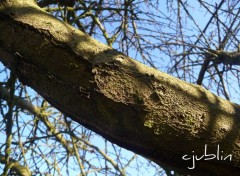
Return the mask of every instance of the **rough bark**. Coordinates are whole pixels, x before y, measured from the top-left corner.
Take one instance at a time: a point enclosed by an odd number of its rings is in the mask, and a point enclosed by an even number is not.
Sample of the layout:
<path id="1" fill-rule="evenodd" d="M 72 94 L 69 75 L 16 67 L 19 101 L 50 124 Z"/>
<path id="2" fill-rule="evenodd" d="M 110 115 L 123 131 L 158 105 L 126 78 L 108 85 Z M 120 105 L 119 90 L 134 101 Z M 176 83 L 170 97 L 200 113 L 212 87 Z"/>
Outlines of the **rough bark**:
<path id="1" fill-rule="evenodd" d="M 97 41 L 65 23 L 58 20 L 42 10 L 31 1 L 17 0 L 0 1 L 0 60 L 17 75 L 21 82 L 33 88 L 55 107 L 79 123 L 100 134 L 107 139 L 119 145 L 142 155 L 163 166 L 170 167 L 180 172 L 201 175 L 237 175 L 240 171 L 240 119 L 240 106 L 224 100 L 199 86 L 190 84 L 148 67 Z M 217 144 L 224 153 L 233 155 L 232 161 L 210 160 L 203 160 L 197 161 L 195 169 L 191 170 L 187 168 L 191 166 L 192 161 L 186 162 L 181 158 L 186 154 L 192 155 L 192 151 L 199 156 L 203 155 L 205 143 L 209 153 L 216 153 Z"/>

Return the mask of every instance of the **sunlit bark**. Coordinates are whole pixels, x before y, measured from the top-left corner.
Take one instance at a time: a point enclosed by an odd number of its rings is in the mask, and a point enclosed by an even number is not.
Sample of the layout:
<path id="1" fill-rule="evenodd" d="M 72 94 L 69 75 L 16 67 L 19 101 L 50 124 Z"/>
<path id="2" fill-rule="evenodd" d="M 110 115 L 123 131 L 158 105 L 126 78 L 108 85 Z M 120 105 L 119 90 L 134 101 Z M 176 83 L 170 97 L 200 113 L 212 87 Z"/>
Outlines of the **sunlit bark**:
<path id="1" fill-rule="evenodd" d="M 187 173 L 208 174 L 238 175 L 240 168 L 239 125 L 240 107 L 216 96 L 199 86 L 190 84 L 148 67 L 97 41 L 87 35 L 47 14 L 31 1 L 17 0 L 1 1 L 0 8 L 0 60 L 16 74 L 22 83 L 33 88 L 55 107 L 79 123 L 100 134 L 107 139 L 119 145 L 142 155 L 161 165 L 171 167 L 175 170 Z M 191 162 L 186 162 L 181 158 L 186 154 L 192 154 L 192 150 L 199 156 L 203 155 L 204 145 L 208 144 L 208 153 L 214 153 L 219 144 L 223 152 L 234 156 L 232 162 L 216 160 L 199 161 L 196 168 L 192 170 L 187 169 Z"/>

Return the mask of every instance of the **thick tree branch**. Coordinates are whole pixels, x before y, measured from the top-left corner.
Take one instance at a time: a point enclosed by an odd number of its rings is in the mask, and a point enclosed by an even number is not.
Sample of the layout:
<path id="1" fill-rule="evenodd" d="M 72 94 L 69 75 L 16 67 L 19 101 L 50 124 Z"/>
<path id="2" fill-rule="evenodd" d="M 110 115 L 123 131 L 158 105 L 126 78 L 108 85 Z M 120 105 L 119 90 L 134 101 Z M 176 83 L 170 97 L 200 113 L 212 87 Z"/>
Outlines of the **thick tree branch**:
<path id="1" fill-rule="evenodd" d="M 232 52 L 218 51 L 219 50 L 215 51 L 217 56 L 216 59 L 216 63 L 221 63 L 231 65 L 240 65 L 240 52 Z"/>
<path id="2" fill-rule="evenodd" d="M 4 65 L 11 69 L 23 83 L 33 88 L 55 107 L 76 121 L 95 131 L 114 143 L 140 154 L 164 166 L 170 166 L 179 172 L 214 175 L 238 175 L 240 171 L 240 135 L 239 106 L 216 96 L 199 86 L 193 85 L 172 77 L 155 69 L 150 68 L 95 40 L 74 28 L 60 21 L 46 13 L 29 1 L 19 0 L 9 0 L 0 2 L 0 58 Z M 182 156 L 193 151 L 200 157 L 203 153 L 205 144 L 207 144 L 209 153 L 216 153 L 216 148 L 219 143 L 223 152 L 234 155 L 232 162 L 218 160 L 198 161 L 197 166 L 193 171 L 186 168 L 192 164 L 183 160 Z"/>
<path id="3" fill-rule="evenodd" d="M 29 169 L 27 168 L 29 167 L 23 166 L 19 163 L 19 162 L 12 159 L 10 159 L 9 163 L 11 167 L 11 171 L 14 172 L 20 176 L 31 176 L 31 173 Z M 5 156 L 1 154 L 0 155 L 0 163 L 5 164 L 6 156 Z"/>

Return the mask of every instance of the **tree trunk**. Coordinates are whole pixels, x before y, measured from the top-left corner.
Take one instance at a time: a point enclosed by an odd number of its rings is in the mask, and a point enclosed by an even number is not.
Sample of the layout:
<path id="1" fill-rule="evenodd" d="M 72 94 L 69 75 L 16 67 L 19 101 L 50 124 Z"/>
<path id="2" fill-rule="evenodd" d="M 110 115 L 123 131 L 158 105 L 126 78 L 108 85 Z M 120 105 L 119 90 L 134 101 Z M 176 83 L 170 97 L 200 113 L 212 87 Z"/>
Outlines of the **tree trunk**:
<path id="1" fill-rule="evenodd" d="M 76 121 L 101 135 L 110 141 L 146 157 L 162 166 L 169 167 L 177 171 L 198 175 L 237 175 L 240 171 L 240 109 L 239 105 L 234 104 L 218 97 L 201 87 L 180 80 L 152 68 L 146 66 L 99 42 L 78 30 L 44 12 L 30 0 L 2 0 L 0 4 L 0 61 L 17 75 L 21 82 L 31 87 L 44 97 L 49 103 Z M 195 162 L 195 169 L 187 168 L 193 166 L 193 158 L 196 154 L 199 160 Z M 222 158 L 230 154 L 232 155 L 232 160 Z"/>

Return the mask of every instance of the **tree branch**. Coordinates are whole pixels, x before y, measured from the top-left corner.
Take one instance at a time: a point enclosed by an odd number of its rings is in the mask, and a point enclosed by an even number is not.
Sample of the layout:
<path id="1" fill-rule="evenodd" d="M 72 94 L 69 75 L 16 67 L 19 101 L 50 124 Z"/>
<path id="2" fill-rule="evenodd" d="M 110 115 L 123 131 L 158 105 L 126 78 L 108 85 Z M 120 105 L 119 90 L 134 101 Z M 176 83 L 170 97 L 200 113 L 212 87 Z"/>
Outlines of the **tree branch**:
<path id="1" fill-rule="evenodd" d="M 11 171 L 16 172 L 16 174 L 18 174 L 20 176 L 31 176 L 31 172 L 30 171 L 27 167 L 23 166 L 16 161 L 12 159 L 10 159 L 9 163 L 11 166 Z M 6 156 L 5 156 L 1 154 L 0 155 L 0 163 L 5 164 Z"/>
<path id="2" fill-rule="evenodd" d="M 211 175 L 238 175 L 240 170 L 240 152 L 239 141 L 240 135 L 239 126 L 240 106 L 234 104 L 214 95 L 200 86 L 193 85 L 172 77 L 155 69 L 146 66 L 99 42 L 85 34 L 49 15 L 29 1 L 19 0 L 7 0 L 12 3 L 0 3 L 0 57 L 2 62 L 16 74 L 23 83 L 33 88 L 50 103 L 68 116 L 114 143 L 140 154 L 163 166 L 171 166 L 177 171 L 199 175 L 205 173 Z M 217 160 L 199 161 L 195 170 L 186 169 L 189 163 L 183 161 L 182 156 L 193 151 L 200 157 L 203 153 L 204 144 L 208 144 L 208 152 L 215 152 L 218 144 L 225 153 L 230 153 L 234 156 L 231 162 Z"/>

